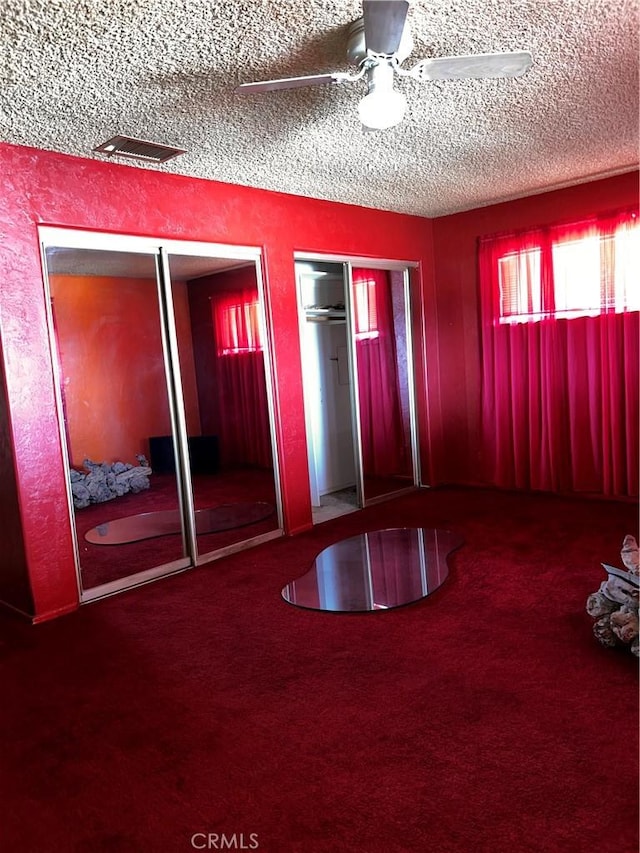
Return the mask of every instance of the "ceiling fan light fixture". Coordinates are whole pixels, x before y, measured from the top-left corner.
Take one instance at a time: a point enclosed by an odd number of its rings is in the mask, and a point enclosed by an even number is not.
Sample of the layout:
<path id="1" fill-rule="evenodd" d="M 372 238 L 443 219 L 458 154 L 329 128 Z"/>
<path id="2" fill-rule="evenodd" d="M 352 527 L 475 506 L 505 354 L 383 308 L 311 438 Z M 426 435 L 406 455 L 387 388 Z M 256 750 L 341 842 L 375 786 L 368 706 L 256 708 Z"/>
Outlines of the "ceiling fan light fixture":
<path id="1" fill-rule="evenodd" d="M 364 96 L 359 103 L 358 110 L 360 121 L 366 128 L 381 130 L 388 129 L 400 123 L 405 115 L 407 103 L 405 95 L 392 89 L 388 91 L 374 91 Z"/>
<path id="2" fill-rule="evenodd" d="M 361 123 L 367 128 L 381 130 L 390 128 L 400 123 L 405 115 L 407 103 L 405 95 L 393 89 L 394 75 L 392 64 L 383 61 L 368 70 L 368 93 L 359 101 L 358 110 Z"/>

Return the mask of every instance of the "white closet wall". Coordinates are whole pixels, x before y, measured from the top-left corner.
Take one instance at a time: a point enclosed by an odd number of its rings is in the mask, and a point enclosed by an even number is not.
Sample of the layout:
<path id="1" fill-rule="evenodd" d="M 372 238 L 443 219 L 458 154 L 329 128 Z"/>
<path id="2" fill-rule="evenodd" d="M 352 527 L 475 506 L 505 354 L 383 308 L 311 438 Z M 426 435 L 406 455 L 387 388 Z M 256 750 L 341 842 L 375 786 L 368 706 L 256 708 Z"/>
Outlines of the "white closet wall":
<path id="1" fill-rule="evenodd" d="M 303 372 L 312 504 L 319 505 L 321 496 L 350 486 L 355 485 L 355 467 L 351 405 L 347 329 L 344 310 L 345 290 L 343 276 L 318 277 L 301 275 L 300 281 L 305 320 L 303 328 Z"/>

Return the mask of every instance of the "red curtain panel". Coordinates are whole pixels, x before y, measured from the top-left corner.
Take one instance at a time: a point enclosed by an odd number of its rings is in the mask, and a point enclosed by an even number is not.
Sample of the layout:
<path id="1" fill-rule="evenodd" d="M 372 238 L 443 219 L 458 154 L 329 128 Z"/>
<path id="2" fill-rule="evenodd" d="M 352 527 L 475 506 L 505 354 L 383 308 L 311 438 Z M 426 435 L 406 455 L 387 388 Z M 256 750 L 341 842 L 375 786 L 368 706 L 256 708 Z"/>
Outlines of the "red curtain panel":
<path id="1" fill-rule="evenodd" d="M 479 241 L 479 264 L 482 329 L 483 382 L 482 393 L 485 476 L 489 482 L 503 487 L 568 492 L 588 492 L 617 497 L 638 495 L 638 393 L 640 281 L 640 234 L 637 211 L 622 211 L 611 216 L 519 234 L 504 234 Z"/>
<path id="2" fill-rule="evenodd" d="M 389 275 L 387 271 L 374 269 L 354 268 L 352 274 L 356 337 L 356 350 L 363 466 L 364 476 L 385 476 L 403 474 L 407 468 L 398 382 L 394 321 Z"/>
<path id="3" fill-rule="evenodd" d="M 253 465 L 261 467 L 272 467 L 272 456 L 264 364 L 263 345 L 257 288 L 216 294 L 211 300 L 216 343 L 219 398 L 221 455 L 225 465 Z"/>

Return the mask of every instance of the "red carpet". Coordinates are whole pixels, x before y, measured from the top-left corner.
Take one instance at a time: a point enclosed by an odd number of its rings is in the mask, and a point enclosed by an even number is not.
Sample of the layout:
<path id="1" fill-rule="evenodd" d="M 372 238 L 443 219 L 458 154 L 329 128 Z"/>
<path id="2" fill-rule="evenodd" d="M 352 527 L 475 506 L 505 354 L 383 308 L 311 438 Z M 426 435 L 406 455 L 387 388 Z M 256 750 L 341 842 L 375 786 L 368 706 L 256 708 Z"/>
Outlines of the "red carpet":
<path id="1" fill-rule="evenodd" d="M 1 616 L 2 733 L 0 850 L 30 851 L 189 851 L 194 833 L 225 834 L 225 841 L 266 851 L 377 853 L 432 852 L 630 853 L 638 848 L 638 741 L 637 663 L 628 652 L 602 649 L 593 639 L 584 601 L 604 577 L 599 561 L 618 563 L 623 535 L 637 532 L 637 507 L 626 504 L 444 488 L 403 498 L 327 523 L 296 539 L 284 539 L 81 609 L 77 614 L 35 628 Z M 378 526 L 444 527 L 459 532 L 467 543 L 452 556 L 450 580 L 431 598 L 405 608 L 371 614 L 338 615 L 298 609 L 281 601 L 280 587 L 306 569 L 318 550 L 339 538 Z"/>

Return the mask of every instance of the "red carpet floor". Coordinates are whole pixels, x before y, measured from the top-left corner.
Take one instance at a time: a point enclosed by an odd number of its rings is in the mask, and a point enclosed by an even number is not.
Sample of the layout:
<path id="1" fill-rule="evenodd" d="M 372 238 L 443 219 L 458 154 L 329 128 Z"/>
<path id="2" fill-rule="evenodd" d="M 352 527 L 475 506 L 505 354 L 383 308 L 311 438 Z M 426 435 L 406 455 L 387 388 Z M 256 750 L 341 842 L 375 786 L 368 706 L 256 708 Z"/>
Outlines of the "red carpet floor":
<path id="1" fill-rule="evenodd" d="M 638 849 L 638 716 L 637 663 L 628 652 L 602 649 L 593 638 L 583 603 L 604 577 L 599 561 L 617 564 L 623 535 L 637 532 L 638 514 L 634 505 L 445 488 L 406 497 L 331 521 L 295 539 L 283 539 L 92 605 L 55 622 L 34 627 L 0 616 L 1 749 L 0 776 L 0 849 L 10 851 L 162 851 L 193 851 L 209 832 L 235 845 L 219 848 L 304 853 L 423 853 L 559 853 L 629 853 Z M 306 570 L 319 549 L 340 538 L 384 526 L 437 526 L 459 532 L 467 543 L 451 557 L 451 578 L 432 598 L 404 608 L 367 614 L 338 615 L 298 609 L 280 600 L 280 587 Z"/>

